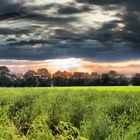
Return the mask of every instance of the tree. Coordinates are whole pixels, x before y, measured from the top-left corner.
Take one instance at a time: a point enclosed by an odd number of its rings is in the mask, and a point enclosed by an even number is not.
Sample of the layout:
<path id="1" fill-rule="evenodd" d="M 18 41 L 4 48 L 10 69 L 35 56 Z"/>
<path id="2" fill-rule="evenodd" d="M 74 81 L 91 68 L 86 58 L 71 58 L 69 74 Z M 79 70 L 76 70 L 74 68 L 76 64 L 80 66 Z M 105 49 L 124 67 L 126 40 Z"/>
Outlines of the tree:
<path id="1" fill-rule="evenodd" d="M 38 82 L 38 86 L 44 87 L 47 86 L 51 86 L 51 75 L 48 71 L 47 69 L 43 68 L 41 70 L 40 68 L 37 72 L 36 79 L 37 77 Z"/>
<path id="2" fill-rule="evenodd" d="M 24 74 L 23 79 L 23 83 L 24 81 L 23 85 L 26 86 L 33 87 L 38 86 L 38 82 L 36 76 L 36 72 L 32 70 L 29 70 Z"/>
<path id="3" fill-rule="evenodd" d="M 120 80 L 119 78 L 120 82 L 120 85 L 123 86 L 127 86 L 131 83 L 130 82 L 129 78 L 125 77 L 124 75 L 120 75 Z"/>
<path id="4" fill-rule="evenodd" d="M 14 74 L 10 73 L 10 70 L 5 66 L 0 66 L 0 86 L 5 87 L 3 86 L 11 87 L 9 86 L 20 87 L 42 87 L 51 86 L 52 84 L 55 86 L 127 86 L 131 83 L 130 82 L 134 85 L 139 86 L 140 84 L 140 73 L 136 73 L 132 78 L 129 78 L 125 77 L 125 75 L 117 73 L 117 72 L 112 70 L 107 73 L 104 73 L 101 75 L 96 72 L 92 72 L 91 74 L 84 72 L 76 72 L 72 73 L 65 71 L 62 72 L 60 71 L 55 72 L 51 77 L 51 75 L 47 69 L 43 68 L 38 70 L 37 72 L 33 70 L 29 70 L 23 75 Z"/>
<path id="5" fill-rule="evenodd" d="M 22 73 L 18 73 L 17 72 L 16 77 L 14 81 L 14 87 L 24 87 L 25 85 L 23 77 L 24 75 Z"/>
<path id="6" fill-rule="evenodd" d="M 0 86 L 4 87 L 7 86 L 7 87 L 12 85 L 12 81 L 10 73 L 10 70 L 5 66 L 0 66 Z"/>
<path id="7" fill-rule="evenodd" d="M 123 75 L 118 73 L 115 71 L 111 71 L 108 73 L 102 74 L 102 76 L 101 81 L 103 86 L 125 86 L 129 85 L 129 81 L 128 78 L 127 78 Z"/>
<path id="8" fill-rule="evenodd" d="M 72 76 L 70 78 L 70 84 L 73 86 L 83 86 L 88 85 L 89 77 L 90 77 L 89 73 L 81 72 L 74 72 Z"/>
<path id="9" fill-rule="evenodd" d="M 97 86 L 101 85 L 101 76 L 96 72 L 92 72 L 90 75 L 89 85 L 92 86 Z"/>
<path id="10" fill-rule="evenodd" d="M 113 71 L 111 71 L 108 73 L 102 74 L 102 79 L 101 77 L 102 81 L 102 85 L 105 86 L 119 86 L 120 85 L 119 80 L 120 76 L 117 72 L 112 70 Z"/>
<path id="11" fill-rule="evenodd" d="M 6 66 L 0 66 L 0 75 L 9 75 L 10 71 Z"/>
<path id="12" fill-rule="evenodd" d="M 108 73 L 104 73 L 106 74 L 102 74 L 101 79 L 102 86 L 108 86 L 109 84 L 110 78 Z"/>
<path id="13" fill-rule="evenodd" d="M 71 73 L 64 71 L 65 72 L 58 71 L 57 72 L 53 74 L 52 78 L 54 86 L 69 86 L 69 80 L 72 75 Z"/>
<path id="14" fill-rule="evenodd" d="M 140 73 L 136 73 L 132 78 L 132 84 L 135 86 L 140 86 Z"/>
<path id="15" fill-rule="evenodd" d="M 51 78 L 51 74 L 49 73 L 47 69 L 43 68 L 42 69 L 38 69 L 37 74 L 39 74 L 41 78 L 47 78 L 45 79 Z"/>

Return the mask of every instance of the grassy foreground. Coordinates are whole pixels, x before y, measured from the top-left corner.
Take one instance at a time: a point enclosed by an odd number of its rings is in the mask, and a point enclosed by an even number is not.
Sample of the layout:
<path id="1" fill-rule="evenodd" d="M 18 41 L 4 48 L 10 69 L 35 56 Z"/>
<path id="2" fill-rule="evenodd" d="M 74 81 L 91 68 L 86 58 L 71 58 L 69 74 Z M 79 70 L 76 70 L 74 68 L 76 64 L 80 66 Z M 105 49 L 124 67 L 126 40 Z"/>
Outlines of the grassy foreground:
<path id="1" fill-rule="evenodd" d="M 0 88 L 0 140 L 57 140 L 94 140 L 140 140 L 140 87 L 70 87 L 68 88 Z"/>

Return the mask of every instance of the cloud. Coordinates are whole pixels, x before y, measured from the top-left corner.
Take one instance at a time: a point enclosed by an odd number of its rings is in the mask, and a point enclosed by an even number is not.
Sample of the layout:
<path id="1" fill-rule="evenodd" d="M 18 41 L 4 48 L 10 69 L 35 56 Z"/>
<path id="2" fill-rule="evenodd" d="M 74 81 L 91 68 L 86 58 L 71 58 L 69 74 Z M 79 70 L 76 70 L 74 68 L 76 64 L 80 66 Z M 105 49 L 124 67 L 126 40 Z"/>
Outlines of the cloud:
<path id="1" fill-rule="evenodd" d="M 134 51 L 133 50 L 133 46 L 135 45 L 130 42 L 110 42 L 102 43 L 99 41 L 91 39 L 68 39 L 64 41 L 64 39 L 55 39 L 51 40 L 35 40 L 23 41 L 15 42 L 15 40 L 9 40 L 9 44 L 4 45 L 0 47 L 0 59 L 10 59 L 37 60 L 45 60 L 50 59 L 65 58 L 69 58 L 73 57 L 78 58 L 86 58 L 91 60 L 102 61 L 120 61 L 124 60 L 137 59 L 139 58 L 139 54 Z M 8 51 L 8 56 L 7 54 Z"/>
<path id="2" fill-rule="evenodd" d="M 93 9 L 90 9 L 90 7 L 82 5 L 82 6 L 77 7 L 76 4 L 74 7 L 74 4 L 70 4 L 72 5 L 64 6 L 60 7 L 58 11 L 59 14 L 75 14 L 85 12 L 91 11 Z"/>
<path id="3" fill-rule="evenodd" d="M 19 4 L 19 2 L 15 2 L 14 0 L 1 0 L 0 9 L 0 15 L 2 15 L 12 13 L 19 12 L 23 10 L 22 3 L 23 5 L 23 1 L 21 0 Z"/>
<path id="4" fill-rule="evenodd" d="M 132 1 L 128 0 L 79 0 L 75 1 L 67 0 L 66 2 L 62 1 L 47 3 L 47 0 L 41 1 L 37 0 L 32 2 L 25 0 L 20 1 L 14 0 L 13 1 L 7 0 L 2 0 L 2 3 L 0 7 L 0 59 L 34 60 L 33 61 L 50 59 L 65 58 L 75 57 L 76 58 L 85 58 L 94 61 L 102 61 L 111 62 L 128 60 L 140 58 L 140 43 L 139 39 L 140 35 L 140 21 L 139 12 L 140 12 L 138 7 L 139 1 L 137 0 Z"/>
<path id="5" fill-rule="evenodd" d="M 76 0 L 77 2 L 88 3 L 102 5 L 115 4 L 122 4 L 122 3 L 126 5 L 127 4 L 139 4 L 139 0 L 133 0 L 135 1 L 129 0 Z"/>
<path id="6" fill-rule="evenodd" d="M 140 7 L 139 9 L 140 1 L 138 0 L 132 0 L 134 1 L 130 0 L 76 0 L 77 2 L 93 4 L 94 5 L 96 4 L 101 6 L 106 10 L 110 10 L 112 7 L 112 11 L 113 9 L 117 9 L 119 11 L 120 8 L 122 7 L 124 10 L 119 13 L 115 14 L 119 17 L 121 17 L 122 21 L 125 25 L 124 31 L 125 31 L 127 35 L 126 36 L 127 39 L 127 36 L 135 36 L 131 38 L 133 39 L 134 38 L 139 38 L 140 32 Z M 114 25 L 115 27 L 115 22 Z"/>

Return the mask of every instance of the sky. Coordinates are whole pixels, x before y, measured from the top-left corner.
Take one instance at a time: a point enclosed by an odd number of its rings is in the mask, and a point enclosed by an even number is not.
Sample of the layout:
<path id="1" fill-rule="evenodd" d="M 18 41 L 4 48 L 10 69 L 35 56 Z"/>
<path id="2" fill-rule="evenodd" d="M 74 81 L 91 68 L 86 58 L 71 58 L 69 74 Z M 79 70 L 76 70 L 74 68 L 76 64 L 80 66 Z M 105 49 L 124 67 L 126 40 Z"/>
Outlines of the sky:
<path id="1" fill-rule="evenodd" d="M 76 71 L 92 72 L 96 71 L 100 73 L 106 72 L 110 70 L 115 70 L 121 73 L 129 74 L 130 75 L 140 71 L 140 7 L 139 9 L 140 1 L 138 0 L 68 0 L 0 0 L 1 3 L 0 8 L 0 65 L 6 65 L 14 72 L 24 72 L 30 69 L 47 68 L 52 73 L 58 70 L 65 70 L 73 72 Z"/>

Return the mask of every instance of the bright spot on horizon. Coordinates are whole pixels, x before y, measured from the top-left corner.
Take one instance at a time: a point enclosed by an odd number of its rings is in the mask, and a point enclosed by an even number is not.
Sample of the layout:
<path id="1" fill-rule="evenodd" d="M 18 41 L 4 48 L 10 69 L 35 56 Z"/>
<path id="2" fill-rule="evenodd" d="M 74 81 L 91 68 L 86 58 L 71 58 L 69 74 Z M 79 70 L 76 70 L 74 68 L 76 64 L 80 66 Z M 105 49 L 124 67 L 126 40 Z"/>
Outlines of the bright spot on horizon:
<path id="1" fill-rule="evenodd" d="M 80 67 L 80 59 L 74 58 L 69 58 L 67 59 L 60 59 L 52 60 L 52 66 L 58 70 L 69 70 L 70 71 L 76 68 Z"/>
<path id="2" fill-rule="evenodd" d="M 130 76 L 140 71 L 140 60 L 118 61 L 120 62 L 102 62 L 90 60 L 82 58 L 66 58 L 64 59 L 52 59 L 36 61 L 34 60 L 16 60 L 4 59 L 0 60 L 0 65 L 4 65 L 8 67 L 13 73 L 24 73 L 29 70 L 34 70 L 36 71 L 41 68 L 46 68 L 52 74 L 58 71 L 79 72 L 84 72 L 93 73 L 91 72 L 104 73 L 111 71 L 109 70 L 114 70 L 118 72 L 118 73 L 125 74 L 128 76 Z"/>

